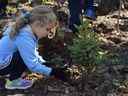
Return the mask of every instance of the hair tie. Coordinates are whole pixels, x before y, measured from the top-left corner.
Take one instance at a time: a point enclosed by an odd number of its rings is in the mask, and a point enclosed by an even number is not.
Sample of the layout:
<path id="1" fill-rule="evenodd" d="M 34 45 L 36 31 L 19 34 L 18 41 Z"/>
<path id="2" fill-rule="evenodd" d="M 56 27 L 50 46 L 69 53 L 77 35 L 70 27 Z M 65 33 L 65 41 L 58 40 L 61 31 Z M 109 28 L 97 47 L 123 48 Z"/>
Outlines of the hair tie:
<path id="1" fill-rule="evenodd" d="M 27 19 L 31 17 L 31 13 L 29 12 L 27 12 L 22 16 Z"/>
<path id="2" fill-rule="evenodd" d="M 31 13 L 29 12 L 25 12 L 27 13 L 24 13 L 22 17 L 24 18 L 22 19 L 26 22 L 24 23 L 29 23 L 30 21 Z"/>

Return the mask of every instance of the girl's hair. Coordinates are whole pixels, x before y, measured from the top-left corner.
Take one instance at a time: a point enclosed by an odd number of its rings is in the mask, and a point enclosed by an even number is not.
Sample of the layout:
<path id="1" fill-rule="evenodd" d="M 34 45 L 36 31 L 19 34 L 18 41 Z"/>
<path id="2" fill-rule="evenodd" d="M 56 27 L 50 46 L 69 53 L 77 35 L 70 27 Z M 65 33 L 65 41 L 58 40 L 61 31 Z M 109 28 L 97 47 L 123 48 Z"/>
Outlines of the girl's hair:
<path id="1" fill-rule="evenodd" d="M 35 7 L 29 12 L 25 14 L 23 15 L 25 16 L 18 17 L 16 20 L 15 24 L 12 25 L 12 31 L 10 33 L 10 37 L 12 38 L 16 36 L 19 32 L 19 30 L 25 26 L 26 24 L 30 24 L 36 21 L 39 21 L 42 27 L 43 26 L 49 24 L 51 21 L 51 23 L 55 23 L 56 25 L 57 21 L 57 18 L 52 9 L 47 6 L 41 5 L 36 7 Z"/>

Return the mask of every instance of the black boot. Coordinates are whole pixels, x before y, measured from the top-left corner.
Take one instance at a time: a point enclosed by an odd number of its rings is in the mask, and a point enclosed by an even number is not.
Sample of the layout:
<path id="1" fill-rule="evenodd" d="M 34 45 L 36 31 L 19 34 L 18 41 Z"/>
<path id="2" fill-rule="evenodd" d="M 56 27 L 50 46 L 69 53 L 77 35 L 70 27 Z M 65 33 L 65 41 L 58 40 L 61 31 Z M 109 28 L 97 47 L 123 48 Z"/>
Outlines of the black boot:
<path id="1" fill-rule="evenodd" d="M 68 82 L 70 79 L 70 72 L 66 69 L 68 68 L 53 68 L 51 74 L 50 75 L 55 77 L 56 78 L 61 80 L 65 82 Z"/>

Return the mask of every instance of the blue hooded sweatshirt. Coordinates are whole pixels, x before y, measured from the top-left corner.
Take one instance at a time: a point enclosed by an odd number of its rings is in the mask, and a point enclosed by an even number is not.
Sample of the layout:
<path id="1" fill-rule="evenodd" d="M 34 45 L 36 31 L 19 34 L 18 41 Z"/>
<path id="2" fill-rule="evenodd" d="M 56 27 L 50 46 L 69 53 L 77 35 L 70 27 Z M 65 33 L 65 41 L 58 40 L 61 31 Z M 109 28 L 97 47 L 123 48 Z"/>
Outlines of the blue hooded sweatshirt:
<path id="1" fill-rule="evenodd" d="M 0 70 L 8 66 L 10 63 L 12 59 L 13 55 L 14 52 L 18 51 L 24 62 L 30 71 L 31 70 L 33 72 L 39 73 L 49 76 L 51 72 L 52 69 L 42 64 L 46 61 L 39 55 L 39 54 L 37 50 L 38 44 L 38 40 L 33 33 L 30 26 L 28 25 L 26 25 L 26 26 L 20 29 L 19 31 L 21 31 L 13 38 L 14 39 L 10 38 L 9 33 L 10 33 L 12 29 L 10 25 L 5 31 L 2 38 L 0 40 Z"/>

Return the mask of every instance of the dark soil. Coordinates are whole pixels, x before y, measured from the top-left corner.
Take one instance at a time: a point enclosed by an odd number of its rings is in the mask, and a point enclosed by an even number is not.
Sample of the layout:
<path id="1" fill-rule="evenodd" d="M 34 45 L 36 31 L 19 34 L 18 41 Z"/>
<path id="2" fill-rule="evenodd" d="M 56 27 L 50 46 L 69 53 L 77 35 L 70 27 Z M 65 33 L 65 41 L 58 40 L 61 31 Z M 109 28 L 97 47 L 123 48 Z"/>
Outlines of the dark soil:
<path id="1" fill-rule="evenodd" d="M 0 92 L 1 92 L 0 96 L 9 96 L 7 95 L 16 96 L 14 95 L 19 96 L 126 96 L 128 95 L 127 82 L 128 77 L 127 76 L 128 70 L 126 65 L 101 65 L 97 67 L 95 71 L 90 73 L 91 74 L 86 75 L 86 78 L 84 82 L 83 83 L 82 79 L 78 79 L 76 83 L 72 87 L 70 84 L 62 82 L 63 81 L 56 80 L 52 78 L 47 79 L 45 78 L 41 80 L 38 80 L 33 87 L 27 90 L 1 90 Z M 124 95 L 119 95 L 121 94 L 126 94 Z M 112 95 L 112 94 L 116 94 L 117 95 Z M 84 83 L 84 87 L 82 84 Z"/>

